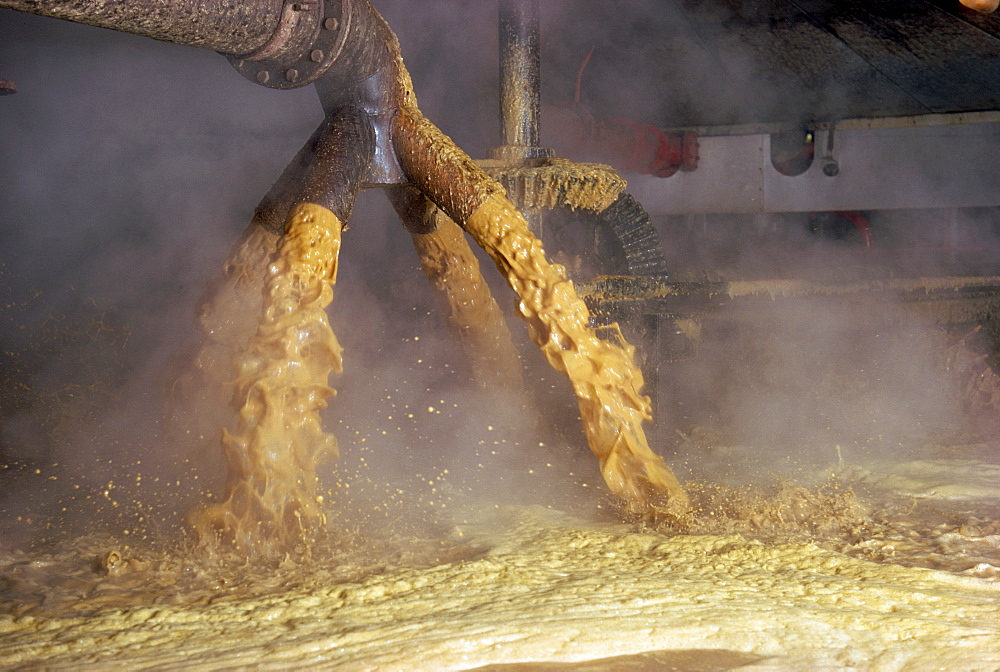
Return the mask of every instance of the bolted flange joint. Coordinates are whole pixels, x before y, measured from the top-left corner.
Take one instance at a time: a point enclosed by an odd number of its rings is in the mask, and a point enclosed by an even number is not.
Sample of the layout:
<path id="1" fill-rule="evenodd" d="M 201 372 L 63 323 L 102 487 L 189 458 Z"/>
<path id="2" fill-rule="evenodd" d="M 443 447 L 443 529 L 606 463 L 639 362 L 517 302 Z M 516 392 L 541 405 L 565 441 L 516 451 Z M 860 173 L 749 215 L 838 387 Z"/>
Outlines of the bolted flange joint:
<path id="1" fill-rule="evenodd" d="M 251 53 L 238 55 L 225 54 L 231 64 L 246 78 L 258 84 L 274 89 L 291 89 L 311 84 L 329 69 L 340 54 L 348 35 L 351 18 L 351 0 L 284 0 L 279 24 L 266 43 Z"/>

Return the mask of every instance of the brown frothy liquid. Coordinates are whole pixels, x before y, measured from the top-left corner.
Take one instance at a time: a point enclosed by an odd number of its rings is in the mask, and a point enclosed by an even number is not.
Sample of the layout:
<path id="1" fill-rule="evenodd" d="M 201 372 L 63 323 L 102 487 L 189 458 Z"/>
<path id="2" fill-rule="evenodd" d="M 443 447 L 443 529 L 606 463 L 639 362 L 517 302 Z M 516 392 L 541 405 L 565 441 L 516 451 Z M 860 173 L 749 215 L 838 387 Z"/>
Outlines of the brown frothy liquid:
<path id="1" fill-rule="evenodd" d="M 257 328 L 263 299 L 262 289 L 269 264 L 275 253 L 279 239 L 278 235 L 260 226 L 251 225 L 232 249 L 224 265 L 221 277 L 211 283 L 199 302 L 198 321 L 202 340 L 196 352 L 180 354 L 178 364 L 182 371 L 172 383 L 169 395 L 167 411 L 170 441 L 191 455 L 218 451 L 218 434 L 221 427 L 236 423 L 236 411 L 220 392 L 235 378 L 235 359 L 246 347 Z"/>
<path id="2" fill-rule="evenodd" d="M 470 358 L 475 379 L 483 387 L 500 387 L 516 391 L 522 391 L 521 364 L 502 313 L 480 272 L 479 263 L 469 245 L 461 228 L 443 212 L 435 208 L 434 219 L 436 226 L 430 233 L 412 233 L 413 241 L 421 260 L 422 270 L 439 293 L 443 294 L 450 309 L 450 321 L 457 331 Z"/>
<path id="3" fill-rule="evenodd" d="M 634 361 L 634 348 L 621 338 L 615 343 L 599 338 L 589 325 L 589 311 L 560 266 L 551 264 L 545 258 L 540 241 L 530 232 L 522 216 L 504 197 L 491 196 L 467 219 L 466 229 L 490 254 L 520 299 L 519 309 L 528 326 L 532 339 L 555 369 L 566 373 L 574 388 L 589 445 L 599 460 L 602 474 L 610 490 L 624 501 L 631 512 L 680 519 L 688 515 L 688 499 L 673 473 L 649 447 L 641 424 L 652 416 L 649 398 L 639 393 L 644 383 L 641 371 Z"/>
<path id="4" fill-rule="evenodd" d="M 187 519 L 203 539 L 230 541 L 242 552 L 266 555 L 291 549 L 301 542 L 308 548 L 325 522 L 321 497 L 316 496 L 316 463 L 337 456 L 336 439 L 321 428 L 319 413 L 334 392 L 327 384 L 330 371 L 341 371 L 341 348 L 333 334 L 324 309 L 332 301 L 341 237 L 341 223 L 333 213 L 321 206 L 305 203 L 293 209 L 273 261 L 268 266 L 259 326 L 238 360 L 233 400 L 240 413 L 235 431 L 223 430 L 222 447 L 229 469 L 224 500 L 198 508 Z"/>

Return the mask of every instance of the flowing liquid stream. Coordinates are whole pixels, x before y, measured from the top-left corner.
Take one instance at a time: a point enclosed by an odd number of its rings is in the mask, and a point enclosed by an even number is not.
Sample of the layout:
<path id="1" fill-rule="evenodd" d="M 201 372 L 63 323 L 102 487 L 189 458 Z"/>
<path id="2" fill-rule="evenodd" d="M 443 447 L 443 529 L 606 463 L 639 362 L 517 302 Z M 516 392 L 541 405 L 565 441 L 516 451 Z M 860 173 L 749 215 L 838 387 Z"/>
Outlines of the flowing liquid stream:
<path id="1" fill-rule="evenodd" d="M 689 486 L 687 498 L 668 469 L 650 449 L 640 426 L 650 413 L 630 345 L 602 340 L 589 328 L 586 308 L 507 200 L 491 196 L 466 221 L 466 228 L 490 253 L 522 300 L 519 309 L 548 361 L 572 380 L 589 440 L 609 489 L 646 517 L 638 527 L 619 524 L 620 519 L 577 519 L 546 508 L 449 500 L 452 516 L 411 536 L 322 536 L 328 525 L 316 479 L 318 462 L 336 456 L 336 442 L 321 428 L 319 413 L 333 393 L 327 377 L 340 368 L 340 350 L 324 311 L 332 298 L 340 241 L 341 222 L 325 208 L 304 203 L 295 210 L 280 241 L 261 229 L 249 235 L 227 264 L 227 280 L 201 318 L 210 339 L 196 361 L 203 384 L 231 390 L 237 413 L 222 441 L 229 472 L 223 497 L 188 514 L 205 546 L 162 553 L 130 548 L 120 539 L 89 537 L 46 551 L 0 553 L 0 668 L 64 670 L 104 667 L 207 670 L 227 668 L 380 670 L 875 669 L 995 669 L 1000 663 L 1000 626 L 996 620 L 1000 564 L 1000 524 L 994 512 L 1000 467 L 988 453 L 959 453 L 952 462 L 957 491 L 977 477 L 976 499 L 927 508 L 907 498 L 858 497 L 848 483 L 741 490 L 719 486 Z M 927 494 L 940 489 L 942 451 L 934 450 L 935 460 L 905 474 L 907 484 L 925 480 Z M 648 515 L 662 493 L 672 493 L 664 518 Z M 870 473 L 860 467 L 843 474 L 863 486 Z M 680 519 L 691 534 L 663 535 L 659 523 L 675 532 Z"/>
<path id="2" fill-rule="evenodd" d="M 187 518 L 207 546 L 265 558 L 265 563 L 227 563 L 228 553 L 137 554 L 115 539 L 78 540 L 62 551 L 3 554 L 0 667 L 61 670 L 102 667 L 177 669 L 555 669 L 551 662 L 625 658 L 579 669 L 725 669 L 762 664 L 758 669 L 942 669 L 958 660 L 965 669 L 995 669 L 1000 663 L 1000 630 L 996 622 L 999 522 L 980 508 L 942 511 L 925 521 L 893 520 L 909 512 L 887 506 L 879 519 L 848 489 L 785 488 L 758 497 L 720 488 L 691 488 L 691 503 L 711 515 L 694 517 L 675 477 L 648 445 L 641 425 L 651 415 L 631 346 L 596 337 L 586 307 L 507 200 L 494 193 L 481 203 L 462 226 L 489 252 L 521 300 L 519 309 L 549 363 L 571 379 L 591 446 L 608 488 L 653 529 L 576 519 L 533 507 L 468 507 L 445 528 L 400 550 L 396 544 L 341 538 L 323 541 L 327 521 L 317 483 L 317 463 L 337 455 L 336 441 L 321 428 L 319 412 L 333 394 L 327 377 L 340 369 L 340 350 L 324 311 L 332 298 L 342 225 L 329 210 L 306 203 L 295 209 L 280 240 L 260 230 L 249 236 L 227 265 L 227 281 L 202 318 L 210 339 L 196 362 L 208 390 L 227 385 L 238 413 L 222 438 L 228 473 L 224 496 L 192 511 Z M 695 534 L 669 537 L 658 533 L 657 522 L 680 523 Z M 317 549 L 310 564 L 291 551 Z M 502 667 L 502 663 L 545 661 L 536 667 Z M 951 574 L 900 565 L 945 567 Z M 472 278 L 450 277 L 457 290 Z"/>
<path id="3" fill-rule="evenodd" d="M 188 518 L 205 539 L 251 555 L 272 556 L 269 562 L 231 563 L 227 553 L 143 552 L 115 539 L 85 538 L 46 552 L 0 553 L 3 598 L 0 619 L 0 666 L 15 669 L 75 670 L 100 667 L 179 669 L 507 670 L 746 669 L 995 669 L 1000 663 L 1000 628 L 996 620 L 1000 564 L 1000 524 L 989 504 L 960 502 L 924 513 L 905 497 L 879 504 L 863 501 L 845 484 L 743 491 L 715 486 L 688 487 L 692 504 L 704 514 L 689 518 L 689 535 L 665 536 L 653 528 L 577 519 L 538 506 L 499 507 L 455 501 L 451 523 L 407 539 L 321 538 L 326 522 L 316 483 L 316 464 L 336 454 L 336 443 L 319 425 L 319 411 L 332 394 L 326 378 L 340 367 L 340 352 L 323 309 L 332 299 L 341 224 L 323 207 L 300 205 L 280 242 L 260 230 L 249 236 L 227 265 L 227 281 L 202 319 L 212 338 L 197 360 L 204 380 L 229 381 L 239 416 L 222 442 L 230 470 L 224 498 L 194 510 Z M 659 472 L 639 428 L 649 408 L 635 387 L 629 346 L 601 341 L 587 327 L 586 310 L 505 201 L 494 198 L 474 214 L 469 227 L 484 239 L 522 298 L 521 309 L 550 362 L 571 374 L 592 445 L 612 447 L 598 452 L 608 485 L 643 502 L 650 489 L 671 488 L 677 482 Z M 978 497 L 994 493 L 1000 466 L 962 452 L 954 462 L 956 486 L 981 478 Z M 923 466 L 929 491 L 940 489 L 941 461 Z M 312 561 L 302 564 L 287 553 L 297 547 L 314 548 Z M 239 352 L 235 382 L 229 371 L 232 352 Z"/>
<path id="4" fill-rule="evenodd" d="M 0 553 L 3 599 L 0 617 L 0 668 L 76 670 L 112 667 L 135 669 L 541 670 L 611 670 L 996 669 L 1000 662 L 1000 626 L 996 620 L 1000 566 L 1000 525 L 990 504 L 959 503 L 925 515 L 904 497 L 877 511 L 845 487 L 788 487 L 754 493 L 707 486 L 688 489 L 696 507 L 713 514 L 696 519 L 692 535 L 669 536 L 608 521 L 578 520 L 550 508 L 453 502 L 451 522 L 403 541 L 342 538 L 315 541 L 313 561 L 234 563 L 203 553 L 155 553 L 125 547 L 121 539 L 88 538 L 48 552 Z M 225 444 L 247 467 L 230 480 L 226 500 L 199 511 L 208 536 L 246 529 L 269 549 L 309 540 L 323 520 L 301 516 L 304 503 L 315 502 L 314 482 L 299 475 L 284 482 L 266 481 L 258 507 L 275 501 L 284 516 L 239 504 L 286 443 L 260 443 L 261 451 L 245 455 L 246 443 Z M 270 296 L 301 318 L 320 303 L 334 275 L 328 259 L 302 262 L 339 230 L 324 211 L 305 206 L 299 231 L 274 259 L 244 247 L 224 293 L 267 272 Z M 279 311 L 252 330 L 238 310 L 224 326 L 248 335 L 257 353 L 276 340 L 273 324 L 292 325 L 305 343 L 322 345 L 313 374 L 282 377 L 293 391 L 329 374 L 332 350 L 325 320 L 292 319 Z M 978 473 L 980 494 L 991 492 L 985 463 L 966 464 L 975 454 L 956 452 L 954 482 L 959 489 Z M 237 399 L 250 401 L 262 368 L 248 358 Z M 298 468 L 313 469 L 326 440 L 310 430 L 312 452 Z M 924 465 L 925 488 L 941 489 L 942 463 Z M 297 435 L 280 425 L 268 424 L 271 439 Z M 329 393 L 328 388 L 306 398 L 318 406 Z M 220 360 L 217 343 L 203 361 Z M 257 519 L 238 518 L 241 511 L 261 516 Z"/>
<path id="5" fill-rule="evenodd" d="M 302 541 L 307 552 L 325 523 L 322 498 L 316 491 L 316 463 L 338 455 L 335 438 L 322 430 L 319 413 L 334 392 L 328 385 L 329 373 L 341 370 L 341 351 L 324 310 L 332 300 L 341 240 L 341 224 L 333 213 L 318 205 L 301 204 L 292 212 L 272 262 L 267 267 L 260 322 L 244 351 L 239 355 L 232 403 L 239 408 L 239 424 L 233 431 L 224 430 L 222 444 L 229 472 L 223 501 L 198 508 L 187 517 L 189 522 L 206 541 L 218 536 L 248 554 L 272 555 L 293 549 Z M 251 269 L 236 268 L 233 277 L 239 279 L 255 272 Z M 252 260 L 256 257 L 240 249 L 234 258 Z M 246 244 L 259 244 L 260 239 L 251 235 Z"/>
<path id="6" fill-rule="evenodd" d="M 439 294 L 443 295 L 449 309 L 451 326 L 457 331 L 465 352 L 471 363 L 473 377 L 482 388 L 504 389 L 517 393 L 524 393 L 520 361 L 502 313 L 479 270 L 479 264 L 460 227 L 442 212 L 433 207 L 434 230 L 426 233 L 412 233 L 412 239 L 421 261 L 421 268 Z"/>
<path id="7" fill-rule="evenodd" d="M 244 553 L 269 556 L 291 551 L 301 542 L 307 553 L 326 522 L 321 499 L 316 490 L 316 463 L 337 455 L 335 438 L 321 429 L 319 412 L 333 393 L 327 382 L 330 373 L 341 369 L 341 352 L 323 309 L 331 302 L 340 244 L 340 224 L 334 214 L 318 205 L 302 204 L 293 212 L 266 275 L 260 323 L 246 347 L 239 351 L 233 401 L 239 412 L 238 428 L 223 433 L 223 450 L 229 470 L 224 500 L 194 510 L 187 519 L 204 540 L 223 539 Z M 638 514 L 653 511 L 678 519 L 687 514 L 687 500 L 675 477 L 649 446 L 640 425 L 651 417 L 649 399 L 641 395 L 642 373 L 634 362 L 634 348 L 618 336 L 619 343 L 601 340 L 589 326 L 589 313 L 560 268 L 547 262 L 540 243 L 528 230 L 522 216 L 504 199 L 492 196 L 472 214 L 467 225 L 505 273 L 508 282 L 521 299 L 520 308 L 535 340 L 552 366 L 568 375 L 576 393 L 588 440 L 610 489 Z M 470 293 L 480 279 L 475 264 L 455 264 L 448 280 L 455 297 Z M 234 279 L 257 275 L 251 268 L 238 268 L 235 259 L 258 260 L 249 250 L 239 249 L 229 265 Z M 490 321 L 490 313 L 465 310 L 465 321 Z M 250 236 L 245 244 L 260 244 L 259 237 Z M 221 298 L 230 298 L 233 292 L 221 292 Z M 650 505 L 662 496 L 662 506 Z M 438 243 L 449 247 L 447 236 Z M 208 312 L 226 310 L 218 305 Z"/>
<path id="8" fill-rule="evenodd" d="M 617 333 L 617 343 L 601 339 L 589 325 L 589 312 L 562 268 L 547 261 L 540 241 L 532 234 L 520 213 L 504 197 L 489 196 L 470 217 L 466 228 L 492 257 L 520 299 L 519 309 L 528 326 L 532 340 L 539 346 L 552 367 L 569 377 L 576 395 L 589 445 L 599 460 L 602 475 L 610 490 L 635 514 L 659 516 L 682 523 L 689 514 L 688 499 L 673 473 L 649 447 L 642 423 L 651 418 L 650 399 L 642 394 L 643 376 L 634 359 L 634 348 Z"/>

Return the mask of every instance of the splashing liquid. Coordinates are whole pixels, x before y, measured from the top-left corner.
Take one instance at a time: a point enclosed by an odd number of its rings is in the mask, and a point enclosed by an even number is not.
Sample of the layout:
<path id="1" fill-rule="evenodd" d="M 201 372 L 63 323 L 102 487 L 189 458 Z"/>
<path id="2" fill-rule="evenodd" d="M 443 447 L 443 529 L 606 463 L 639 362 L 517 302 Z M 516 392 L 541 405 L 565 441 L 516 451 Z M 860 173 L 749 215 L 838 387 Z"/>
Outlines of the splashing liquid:
<path id="1" fill-rule="evenodd" d="M 688 499 L 673 473 L 650 448 L 642 428 L 642 422 L 651 418 L 651 400 L 640 393 L 644 382 L 641 371 L 634 361 L 634 348 L 619 336 L 617 343 L 599 338 L 589 324 L 589 312 L 562 268 L 547 261 L 540 242 L 529 230 L 521 214 L 503 197 L 491 196 L 467 219 L 466 228 L 490 254 L 520 299 L 519 309 L 528 326 L 532 341 L 540 347 L 551 366 L 567 375 L 573 385 L 590 448 L 599 459 L 602 474 L 610 490 L 623 500 L 632 513 L 663 516 L 668 519 L 682 519 L 688 514 Z"/>
<path id="2" fill-rule="evenodd" d="M 502 313 L 480 272 L 478 261 L 468 244 L 461 228 L 441 211 L 435 208 L 435 229 L 429 233 L 412 233 L 414 245 L 420 257 L 422 270 L 439 294 L 443 295 L 450 310 L 450 321 L 458 333 L 472 366 L 473 375 L 482 387 L 498 387 L 522 393 L 521 364 Z"/>
<path id="3" fill-rule="evenodd" d="M 224 430 L 222 443 L 229 470 L 224 500 L 198 508 L 187 519 L 203 539 L 229 541 L 243 553 L 268 555 L 291 549 L 304 542 L 306 552 L 325 523 L 321 497 L 316 494 L 316 463 L 337 456 L 336 439 L 321 428 L 319 413 L 334 392 L 327 384 L 330 371 L 341 371 L 341 350 L 324 311 L 332 299 L 341 239 L 341 223 L 332 212 L 315 204 L 301 204 L 292 212 L 273 261 L 268 266 L 259 325 L 237 362 L 238 375 L 234 384 L 234 405 L 239 408 L 239 419 L 233 431 Z"/>
<path id="4" fill-rule="evenodd" d="M 220 427 L 236 424 L 236 411 L 222 392 L 235 376 L 234 360 L 246 347 L 257 328 L 263 300 L 263 287 L 269 262 L 274 256 L 279 239 L 277 234 L 257 225 L 250 225 L 232 249 L 223 269 L 221 277 L 211 283 L 200 300 L 198 320 L 202 341 L 195 352 L 182 353 L 178 358 L 179 373 L 172 384 L 167 402 L 168 435 L 172 444 L 188 456 L 218 451 L 218 438 Z"/>

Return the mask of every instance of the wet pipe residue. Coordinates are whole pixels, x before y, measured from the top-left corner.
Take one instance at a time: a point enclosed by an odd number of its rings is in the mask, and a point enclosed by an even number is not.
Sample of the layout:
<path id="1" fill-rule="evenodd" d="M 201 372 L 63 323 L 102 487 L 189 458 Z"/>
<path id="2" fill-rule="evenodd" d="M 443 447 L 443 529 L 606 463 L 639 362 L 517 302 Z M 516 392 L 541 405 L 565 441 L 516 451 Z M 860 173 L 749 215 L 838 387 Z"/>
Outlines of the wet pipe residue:
<path id="1" fill-rule="evenodd" d="M 331 329 L 325 309 L 332 300 L 340 246 L 341 224 L 335 214 L 320 206 L 308 203 L 297 206 L 289 217 L 285 233 L 267 270 L 260 321 L 244 352 L 238 357 L 233 402 L 240 409 L 236 429 L 223 431 L 222 444 L 229 470 L 224 500 L 202 506 L 189 514 L 188 521 L 203 539 L 230 541 L 243 553 L 269 555 L 292 549 L 303 542 L 307 551 L 325 523 L 321 497 L 316 492 L 316 463 L 337 456 L 336 439 L 321 428 L 319 413 L 335 390 L 328 386 L 329 373 L 341 370 L 341 348 Z"/>

